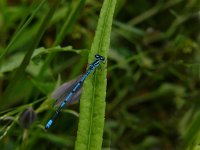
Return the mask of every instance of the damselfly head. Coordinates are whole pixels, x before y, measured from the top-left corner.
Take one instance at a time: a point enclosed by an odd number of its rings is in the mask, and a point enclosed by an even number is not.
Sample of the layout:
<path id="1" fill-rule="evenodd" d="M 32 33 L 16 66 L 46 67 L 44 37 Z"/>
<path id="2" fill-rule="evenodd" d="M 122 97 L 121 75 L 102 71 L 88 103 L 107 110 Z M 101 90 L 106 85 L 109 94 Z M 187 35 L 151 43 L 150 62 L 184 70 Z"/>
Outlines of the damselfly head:
<path id="1" fill-rule="evenodd" d="M 97 55 L 96 53 L 95 58 L 101 61 L 104 61 L 106 59 L 104 57 L 98 54 Z"/>

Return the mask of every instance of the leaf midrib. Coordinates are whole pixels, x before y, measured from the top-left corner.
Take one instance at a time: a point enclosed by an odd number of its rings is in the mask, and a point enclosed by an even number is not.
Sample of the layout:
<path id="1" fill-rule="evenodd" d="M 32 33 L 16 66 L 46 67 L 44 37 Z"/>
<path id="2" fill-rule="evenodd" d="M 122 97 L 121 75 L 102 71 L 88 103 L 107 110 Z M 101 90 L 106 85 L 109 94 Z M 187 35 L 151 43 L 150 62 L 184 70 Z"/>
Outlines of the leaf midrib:
<path id="1" fill-rule="evenodd" d="M 87 146 L 87 150 L 90 148 L 91 140 L 91 133 L 93 125 L 93 120 L 92 122 L 93 118 L 93 112 L 94 114 L 93 110 L 94 111 L 93 107 L 95 102 L 94 99 L 94 94 L 96 90 L 96 73 L 94 76 L 95 80 L 94 78 L 94 83 L 95 85 L 93 86 L 92 99 L 92 103 L 90 111 L 91 112 L 90 114 L 89 131 L 88 138 L 87 142 L 88 140 Z M 101 50 L 103 38 L 105 33 L 105 30 L 101 31 L 103 32 L 100 37 L 100 41 L 98 47 L 98 54 L 99 52 L 100 48 Z M 106 17 L 104 19 L 103 24 L 103 28 L 104 30 L 108 17 L 109 13 L 106 13 Z M 104 11 L 106 12 L 110 12 L 109 11 L 109 8 L 111 7 L 107 7 L 107 9 L 108 11 Z M 110 6 L 111 0 L 109 0 L 108 5 L 109 6 Z"/>

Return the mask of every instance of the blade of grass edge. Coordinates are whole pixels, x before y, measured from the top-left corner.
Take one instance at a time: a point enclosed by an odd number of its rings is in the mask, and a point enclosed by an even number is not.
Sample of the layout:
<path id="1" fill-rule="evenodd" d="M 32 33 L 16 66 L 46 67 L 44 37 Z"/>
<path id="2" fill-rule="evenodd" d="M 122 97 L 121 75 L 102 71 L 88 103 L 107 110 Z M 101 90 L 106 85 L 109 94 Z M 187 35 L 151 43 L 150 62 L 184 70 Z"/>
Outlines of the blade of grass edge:
<path id="1" fill-rule="evenodd" d="M 54 43 L 53 42 L 53 46 L 56 46 L 61 44 L 63 39 L 64 39 L 64 38 L 68 33 L 70 29 L 77 20 L 79 16 L 79 14 L 85 5 L 85 0 L 79 0 L 81 1 L 73 2 L 74 7 L 73 5 L 72 11 L 71 9 L 68 13 L 70 14 L 66 14 L 66 19 L 65 19 L 66 21 L 64 22 L 62 27 L 61 28 L 61 29 L 56 37 L 56 39 Z M 38 78 L 39 80 L 43 80 L 43 77 L 46 69 L 44 68 L 47 68 L 49 64 L 55 56 L 55 54 L 49 54 L 45 61 L 45 62 L 42 67 L 39 73 Z"/>
<path id="2" fill-rule="evenodd" d="M 84 83 L 83 90 L 80 102 L 80 114 L 78 130 L 76 143 L 74 148 L 77 150 L 81 149 L 82 150 L 94 149 L 95 150 L 101 149 L 102 143 L 103 132 L 104 124 L 105 106 L 106 88 L 106 74 L 107 72 L 106 65 L 102 65 L 102 71 L 97 70 L 93 76 L 91 74 Z M 98 53 L 103 56 L 107 59 L 108 50 L 110 42 L 110 38 L 112 23 L 116 0 L 105 0 L 102 7 L 100 15 L 94 40 L 92 44 L 91 50 L 89 54 L 89 64 L 94 60 L 94 55 Z"/>
<path id="3" fill-rule="evenodd" d="M 41 23 L 37 31 L 37 32 L 34 37 L 30 46 L 27 50 L 26 54 L 21 64 L 17 69 L 14 74 L 11 80 L 11 81 L 5 91 L 2 97 L 4 97 L 2 98 L 8 102 L 6 103 L 2 103 L 0 107 L 1 108 L 6 107 L 7 104 L 9 104 L 8 101 L 11 101 L 14 94 L 15 93 L 11 93 L 11 91 L 15 91 L 22 82 L 25 74 L 25 70 L 29 63 L 31 59 L 31 57 L 39 42 L 48 26 L 49 23 L 53 15 L 56 10 L 56 9 L 59 4 L 60 3 L 55 0 L 50 3 L 51 5 L 49 6 L 51 6 L 49 10 L 45 15 L 44 18 Z"/>
<path id="4" fill-rule="evenodd" d="M 196 148 L 193 148 L 199 144 L 197 141 L 198 139 L 199 141 L 200 136 L 199 138 L 200 131 L 199 133 L 200 121 L 200 111 L 199 111 L 197 112 L 196 113 L 194 119 L 191 121 L 191 125 L 190 123 L 188 127 L 185 131 L 185 134 L 184 132 L 182 139 L 183 137 L 183 141 L 184 145 L 183 143 L 184 148 L 187 148 L 187 150 L 192 150 Z"/>
<path id="5" fill-rule="evenodd" d="M 42 0 L 44 1 L 41 1 L 37 8 L 33 11 L 31 15 L 28 19 L 22 26 L 15 34 L 4 51 L 2 53 L 0 56 L 0 60 L 2 60 L 5 56 L 6 54 L 17 39 L 22 33 L 24 30 L 30 23 L 36 14 L 45 3 L 47 0 Z"/>

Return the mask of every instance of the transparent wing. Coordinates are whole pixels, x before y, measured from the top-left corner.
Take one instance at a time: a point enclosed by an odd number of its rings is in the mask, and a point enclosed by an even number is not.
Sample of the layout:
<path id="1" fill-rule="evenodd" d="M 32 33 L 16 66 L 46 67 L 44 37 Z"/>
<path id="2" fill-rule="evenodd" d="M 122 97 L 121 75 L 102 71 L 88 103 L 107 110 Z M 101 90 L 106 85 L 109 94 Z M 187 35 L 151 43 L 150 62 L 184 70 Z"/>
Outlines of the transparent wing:
<path id="1" fill-rule="evenodd" d="M 51 96 L 51 98 L 55 99 L 56 100 L 54 104 L 54 106 L 60 106 L 61 102 L 64 101 L 68 94 L 72 91 L 75 86 L 80 80 L 82 76 L 81 74 L 80 76 L 79 76 L 76 78 L 70 81 L 63 84 L 55 90 L 53 92 Z M 79 101 L 82 90 L 82 84 L 72 96 L 70 100 L 70 101 L 67 102 L 68 105 L 76 103 Z"/>

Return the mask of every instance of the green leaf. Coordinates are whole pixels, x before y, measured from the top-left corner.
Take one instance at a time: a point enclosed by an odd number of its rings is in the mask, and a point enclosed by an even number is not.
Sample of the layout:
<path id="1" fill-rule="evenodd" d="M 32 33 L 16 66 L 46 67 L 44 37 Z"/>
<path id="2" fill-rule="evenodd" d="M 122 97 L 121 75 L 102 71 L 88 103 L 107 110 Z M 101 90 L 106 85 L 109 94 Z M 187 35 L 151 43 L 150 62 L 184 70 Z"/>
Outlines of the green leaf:
<path id="1" fill-rule="evenodd" d="M 84 6 L 85 2 L 85 0 L 79 0 L 81 1 L 77 1 L 73 2 L 72 7 L 72 8 L 67 11 L 66 17 L 65 21 L 66 20 L 63 24 L 63 27 L 62 25 L 61 29 L 56 37 L 56 39 L 53 45 L 54 46 L 60 45 L 66 35 L 70 30 L 79 16 L 80 15 L 78 15 Z M 49 55 L 45 61 L 45 62 L 42 67 L 38 76 L 38 80 L 39 78 L 42 82 L 43 76 L 45 73 L 45 68 L 47 68 L 49 64 L 55 56 L 56 55 L 49 54 Z"/>
<path id="2" fill-rule="evenodd" d="M 192 120 L 190 118 L 190 122 L 191 122 L 187 129 L 186 129 L 184 134 L 183 132 L 183 139 L 184 147 L 188 149 L 189 150 L 193 150 L 195 146 L 199 145 L 200 132 L 199 131 L 200 127 L 199 129 L 200 125 L 200 112 L 198 111 L 195 116 Z"/>
<path id="3" fill-rule="evenodd" d="M 83 7 L 85 3 L 85 0 L 82 0 L 78 1 L 74 1 L 74 2 L 71 9 L 67 12 L 70 13 L 66 15 L 68 15 L 65 22 L 64 23 L 59 33 L 56 38 L 56 40 L 54 44 L 55 45 L 56 45 L 60 44 L 66 35 L 69 31 L 70 29 L 77 19 L 79 15 L 79 14 Z"/>
<path id="4" fill-rule="evenodd" d="M 4 72 L 7 72 L 12 71 L 18 67 L 19 67 L 19 66 L 23 59 L 24 55 L 23 53 L 20 53 L 16 54 L 9 58 L 6 59 L 8 60 L 3 62 L 1 68 L 0 66 L 0 71 L 3 75 Z"/>
<path id="5" fill-rule="evenodd" d="M 18 37 L 20 37 L 23 33 L 23 32 L 25 29 L 30 23 L 36 14 L 41 8 L 44 4 L 45 4 L 46 0 L 42 0 L 44 1 L 41 1 L 37 8 L 33 11 L 31 15 L 21 28 L 19 29 L 13 37 L 12 39 L 6 48 L 2 53 L 0 56 L 0 60 L 2 60 L 5 56 L 8 51 L 9 51 L 12 46 L 18 39 Z"/>
<path id="6" fill-rule="evenodd" d="M 3 96 L 2 96 L 5 101 L 7 101 L 7 103 L 3 103 L 0 105 L 0 108 L 5 107 L 6 107 L 7 104 L 15 98 L 15 91 L 19 91 L 17 92 L 19 93 L 23 92 L 24 94 L 24 90 L 23 88 L 21 89 L 19 88 L 23 79 L 24 77 L 25 79 L 25 71 L 27 67 L 30 62 L 32 55 L 34 51 L 38 45 L 44 33 L 47 28 L 50 21 L 59 3 L 59 2 L 55 1 L 55 0 L 50 3 L 50 8 L 46 14 L 45 14 L 37 31 L 35 34 L 34 39 L 33 37 L 32 42 L 28 48 L 26 53 L 21 64 L 14 74 L 10 82 L 5 91 Z M 3 104 L 4 104 L 6 105 L 4 106 Z M 10 92 L 11 91 L 13 92 Z"/>
<path id="7" fill-rule="evenodd" d="M 75 149 L 80 150 L 87 150 L 89 149 L 100 150 L 102 145 L 102 141 L 104 124 L 105 106 L 106 88 L 106 74 L 107 72 L 106 65 L 102 65 L 102 70 L 96 70 L 95 74 L 88 77 L 84 83 L 83 91 L 80 102 L 80 115 L 78 131 Z M 105 0 L 102 7 L 94 40 L 92 44 L 91 50 L 89 54 L 89 63 L 94 62 L 94 54 L 99 54 L 103 56 L 107 59 L 108 52 L 110 41 L 110 36 L 112 23 L 116 0 Z"/>

